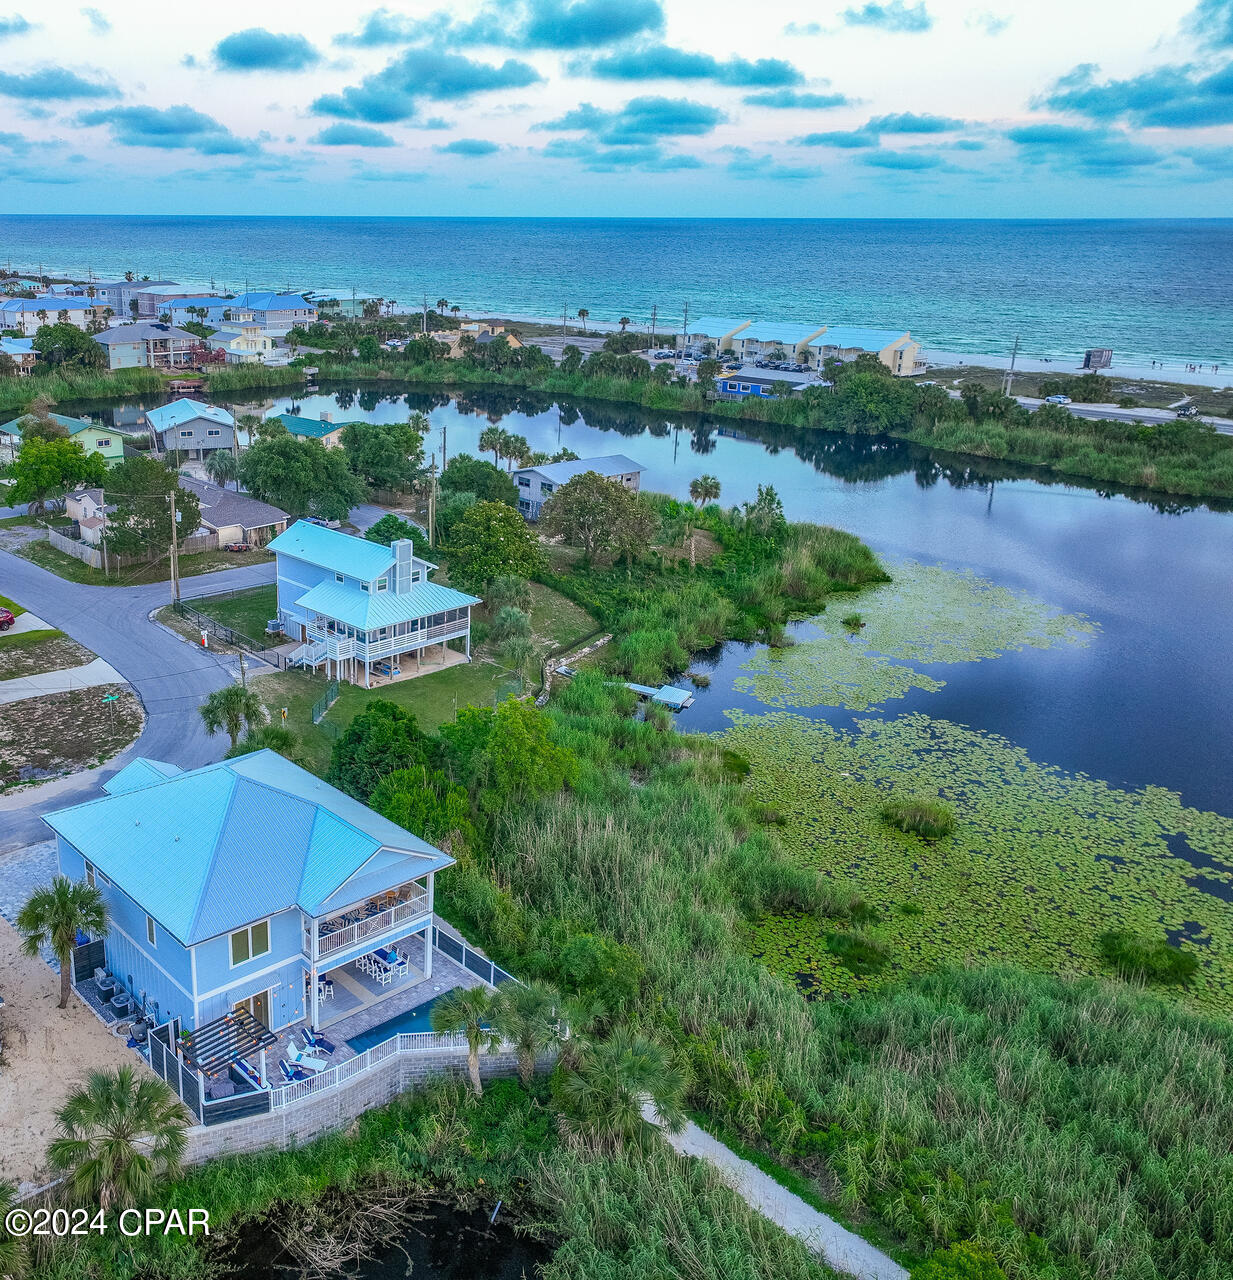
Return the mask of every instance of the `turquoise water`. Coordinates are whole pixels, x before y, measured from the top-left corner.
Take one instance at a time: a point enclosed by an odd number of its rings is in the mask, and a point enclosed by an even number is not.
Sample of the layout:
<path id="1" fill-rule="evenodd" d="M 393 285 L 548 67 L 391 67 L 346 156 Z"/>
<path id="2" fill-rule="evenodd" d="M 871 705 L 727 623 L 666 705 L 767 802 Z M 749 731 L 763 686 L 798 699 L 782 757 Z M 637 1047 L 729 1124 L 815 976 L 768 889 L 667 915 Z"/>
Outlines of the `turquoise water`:
<path id="1" fill-rule="evenodd" d="M 1119 358 L 1233 364 L 1233 220 L 812 220 L 316 218 L 0 216 L 0 262 L 113 279 L 125 271 L 197 285 L 352 289 L 412 304 L 444 297 L 470 311 L 550 317 L 587 308 L 595 320 L 645 322 L 657 305 L 661 327 L 680 329 L 685 302 L 692 313 L 908 328 L 934 350 L 987 354 L 1007 352 L 1019 334 L 1025 356 L 1070 357 L 1091 346 L 1113 347 Z"/>
<path id="2" fill-rule="evenodd" d="M 400 1033 L 431 1032 L 430 1016 L 432 1007 L 440 997 L 435 997 L 425 1003 L 401 1014 L 347 1041 L 348 1045 L 358 1054 Z"/>

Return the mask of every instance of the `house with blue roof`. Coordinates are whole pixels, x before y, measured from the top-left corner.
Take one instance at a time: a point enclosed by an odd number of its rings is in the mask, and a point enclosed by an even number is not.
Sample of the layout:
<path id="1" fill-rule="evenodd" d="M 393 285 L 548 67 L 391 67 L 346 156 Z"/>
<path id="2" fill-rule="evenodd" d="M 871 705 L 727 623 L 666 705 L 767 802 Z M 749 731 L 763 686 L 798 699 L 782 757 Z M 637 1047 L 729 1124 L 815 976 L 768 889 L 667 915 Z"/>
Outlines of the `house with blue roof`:
<path id="1" fill-rule="evenodd" d="M 99 301 L 83 298 L 75 298 L 49 294 L 30 298 L 0 298 L 0 329 L 17 330 L 24 336 L 33 336 L 41 326 L 58 323 L 68 323 L 85 331 L 97 323 L 105 323 L 105 304 Z"/>
<path id="2" fill-rule="evenodd" d="M 429 580 L 437 566 L 415 555 L 412 540 L 402 538 L 387 546 L 306 520 L 299 520 L 267 545 L 276 555 L 278 614 L 283 632 L 299 644 L 287 659 L 293 664 L 325 669 L 325 675 L 361 683 L 366 687 L 418 674 L 425 669 L 425 659 L 435 668 L 470 660 L 471 609 L 482 600 Z"/>
<path id="3" fill-rule="evenodd" d="M 538 520 L 545 501 L 559 488 L 577 476 L 590 472 L 595 472 L 635 493 L 639 491 L 641 474 L 645 467 L 624 455 L 609 455 L 593 458 L 540 464 L 516 469 L 511 474 L 518 490 L 518 509 L 529 520 Z"/>
<path id="4" fill-rule="evenodd" d="M 298 293 L 246 292 L 232 300 L 232 307 L 251 313 L 252 320 L 262 328 L 270 331 L 284 333 L 294 326 L 310 324 L 317 319 L 318 313 L 316 305 Z"/>
<path id="5" fill-rule="evenodd" d="M 163 452 L 179 451 L 191 459 L 203 459 L 218 449 L 233 451 L 235 444 L 235 419 L 227 409 L 188 398 L 181 398 L 171 403 L 146 411 L 146 419 Z"/>
<path id="6" fill-rule="evenodd" d="M 190 1032 L 242 1008 L 271 1032 L 302 1022 L 317 1030 L 397 991 L 405 997 L 408 977 L 417 982 L 432 978 L 434 877 L 455 859 L 272 751 L 264 750 L 184 772 L 169 764 L 138 757 L 105 783 L 100 798 L 44 815 L 55 835 L 60 874 L 99 887 L 108 911 L 104 966 L 154 1025 L 176 1018 Z M 387 984 L 364 980 L 365 958 L 375 952 L 398 958 L 401 981 Z"/>

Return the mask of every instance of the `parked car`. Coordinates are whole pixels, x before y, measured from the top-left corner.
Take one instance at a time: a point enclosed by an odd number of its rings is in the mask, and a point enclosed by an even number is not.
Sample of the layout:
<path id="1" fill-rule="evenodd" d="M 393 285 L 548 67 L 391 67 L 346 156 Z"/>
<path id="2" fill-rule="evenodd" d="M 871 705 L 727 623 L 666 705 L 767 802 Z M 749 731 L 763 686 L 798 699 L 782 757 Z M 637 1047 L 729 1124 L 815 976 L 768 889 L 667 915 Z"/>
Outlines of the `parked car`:
<path id="1" fill-rule="evenodd" d="M 1179 418 L 1193 419 L 1199 417 L 1199 409 L 1197 405 L 1189 404 L 1178 408 L 1176 416 Z"/>
<path id="2" fill-rule="evenodd" d="M 249 543 L 242 541 L 236 541 L 225 544 L 224 550 L 228 552 L 241 553 L 248 552 L 251 548 Z"/>
<path id="3" fill-rule="evenodd" d="M 12 612 L 4 608 L 0 608 L 0 631 L 5 631 L 12 627 L 15 623 L 15 617 Z"/>
<path id="4" fill-rule="evenodd" d="M 1055 394 L 1045 398 L 1045 403 L 1063 405 L 1067 405 L 1071 403 L 1071 398 L 1063 394 Z"/>

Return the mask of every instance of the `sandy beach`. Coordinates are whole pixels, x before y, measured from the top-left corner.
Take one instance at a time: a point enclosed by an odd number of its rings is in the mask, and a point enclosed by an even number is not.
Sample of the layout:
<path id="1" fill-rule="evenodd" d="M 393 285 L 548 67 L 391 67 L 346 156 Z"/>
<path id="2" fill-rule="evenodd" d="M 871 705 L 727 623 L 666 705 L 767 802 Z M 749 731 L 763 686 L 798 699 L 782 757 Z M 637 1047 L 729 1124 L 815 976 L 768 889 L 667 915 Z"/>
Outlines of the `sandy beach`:
<path id="1" fill-rule="evenodd" d="M 74 993 L 65 1011 L 58 1008 L 60 979 L 42 959 L 23 954 L 20 936 L 8 921 L 0 917 L 0 994 L 6 1003 L 0 1013 L 3 1042 L 0 1076 L 0 1178 L 33 1187 L 48 1182 L 45 1154 L 48 1142 L 56 1135 L 55 1111 L 91 1071 L 129 1065 L 141 1072 L 149 1070 L 134 1052 L 126 1048 L 124 1040 L 112 1035 Z"/>

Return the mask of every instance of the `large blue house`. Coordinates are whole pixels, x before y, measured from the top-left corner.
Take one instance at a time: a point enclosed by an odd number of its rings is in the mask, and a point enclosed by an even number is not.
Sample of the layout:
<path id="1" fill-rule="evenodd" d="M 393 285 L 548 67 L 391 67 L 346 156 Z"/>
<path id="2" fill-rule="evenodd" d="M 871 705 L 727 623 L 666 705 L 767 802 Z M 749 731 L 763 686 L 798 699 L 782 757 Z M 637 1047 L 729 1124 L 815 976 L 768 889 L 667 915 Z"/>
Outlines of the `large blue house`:
<path id="1" fill-rule="evenodd" d="M 355 971 L 355 960 L 403 941 L 419 981 L 431 977 L 434 875 L 455 860 L 274 752 L 264 750 L 187 772 L 160 762 L 137 758 L 103 785 L 104 797 L 45 815 L 57 838 L 60 873 L 100 887 L 109 913 L 105 965 L 155 1024 L 177 1017 L 189 1032 L 241 1007 L 272 1031 L 304 1021 L 317 1029 L 346 1004 L 376 1003 Z M 378 1000 L 397 987 L 378 987 Z"/>
<path id="2" fill-rule="evenodd" d="M 371 686 L 374 675 L 393 680 L 414 657 L 417 671 L 422 669 L 424 653 L 440 645 L 439 661 L 470 661 L 470 612 L 480 599 L 428 580 L 435 565 L 415 555 L 412 541 L 403 539 L 386 546 L 301 519 L 268 544 L 276 556 L 279 621 L 285 634 L 301 644 L 289 656 L 293 664 L 324 668 L 327 675 Z M 451 640 L 463 642 L 455 658 L 446 647 Z"/>

